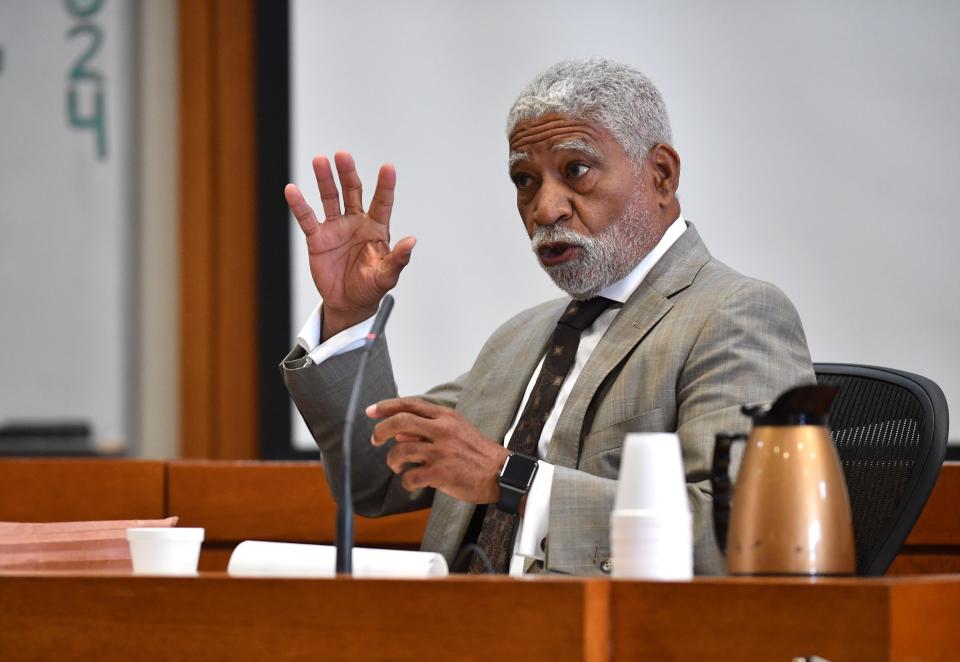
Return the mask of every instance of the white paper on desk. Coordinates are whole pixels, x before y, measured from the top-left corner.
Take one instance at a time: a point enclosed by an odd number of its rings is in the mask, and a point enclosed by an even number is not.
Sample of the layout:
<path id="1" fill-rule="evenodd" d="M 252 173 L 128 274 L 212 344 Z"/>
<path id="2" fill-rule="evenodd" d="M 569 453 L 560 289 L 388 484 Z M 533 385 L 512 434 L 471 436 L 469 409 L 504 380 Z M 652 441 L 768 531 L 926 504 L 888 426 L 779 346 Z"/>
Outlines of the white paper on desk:
<path id="1" fill-rule="evenodd" d="M 287 577 L 335 577 L 336 551 L 335 546 L 255 541 L 244 541 L 238 545 L 231 556 L 227 570 L 232 576 Z M 369 548 L 353 548 L 353 574 L 357 577 L 380 578 L 419 578 L 448 576 L 449 572 L 444 557 L 436 553 Z"/>

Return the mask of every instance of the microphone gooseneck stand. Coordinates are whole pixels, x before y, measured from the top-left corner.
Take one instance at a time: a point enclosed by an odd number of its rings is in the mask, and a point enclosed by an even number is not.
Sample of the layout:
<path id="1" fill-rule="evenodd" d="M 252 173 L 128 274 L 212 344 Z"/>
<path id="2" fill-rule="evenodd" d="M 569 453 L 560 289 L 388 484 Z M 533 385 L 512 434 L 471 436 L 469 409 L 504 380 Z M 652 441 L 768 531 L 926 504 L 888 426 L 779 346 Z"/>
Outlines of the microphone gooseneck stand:
<path id="1" fill-rule="evenodd" d="M 352 484 L 351 443 L 355 417 L 368 357 L 374 345 L 381 334 L 394 304 L 394 298 L 389 294 L 384 296 L 370 331 L 367 335 L 363 346 L 359 365 L 346 410 L 342 443 L 343 470 L 342 489 L 338 505 L 336 536 L 336 573 L 341 574 L 352 574 L 352 553 L 354 545 L 354 515 L 352 497 Z"/>

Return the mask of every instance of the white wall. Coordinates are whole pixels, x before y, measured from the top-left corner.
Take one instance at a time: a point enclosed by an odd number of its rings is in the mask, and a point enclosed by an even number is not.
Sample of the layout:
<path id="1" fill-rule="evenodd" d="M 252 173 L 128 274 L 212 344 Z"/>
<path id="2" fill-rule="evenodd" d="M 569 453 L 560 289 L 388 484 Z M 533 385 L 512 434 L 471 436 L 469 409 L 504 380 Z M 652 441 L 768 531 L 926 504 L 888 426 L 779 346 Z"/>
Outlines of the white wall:
<path id="1" fill-rule="evenodd" d="M 955 211 L 960 200 L 955 181 L 960 170 L 960 44 L 960 3 L 701 2 L 355 2 L 292 1 L 293 177 L 316 201 L 310 156 L 346 148 L 354 152 L 370 196 L 379 162 L 392 160 L 399 172 L 393 238 L 414 234 L 420 241 L 396 291 L 397 305 L 388 333 L 401 392 L 417 392 L 466 370 L 488 334 L 511 314 L 558 293 L 530 255 L 506 174 L 505 114 L 517 93 L 536 73 L 559 59 L 597 54 L 633 63 L 653 78 L 665 96 L 683 166 L 680 194 L 684 215 L 696 224 L 713 254 L 744 273 L 777 283 L 793 299 L 804 321 L 814 360 L 877 364 L 920 373 L 939 382 L 955 412 L 960 412 L 960 274 L 953 260 L 960 237 Z M 296 330 L 317 301 L 296 224 L 291 222 L 294 290 L 293 325 Z M 301 422 L 295 434 L 299 446 L 313 446 Z"/>

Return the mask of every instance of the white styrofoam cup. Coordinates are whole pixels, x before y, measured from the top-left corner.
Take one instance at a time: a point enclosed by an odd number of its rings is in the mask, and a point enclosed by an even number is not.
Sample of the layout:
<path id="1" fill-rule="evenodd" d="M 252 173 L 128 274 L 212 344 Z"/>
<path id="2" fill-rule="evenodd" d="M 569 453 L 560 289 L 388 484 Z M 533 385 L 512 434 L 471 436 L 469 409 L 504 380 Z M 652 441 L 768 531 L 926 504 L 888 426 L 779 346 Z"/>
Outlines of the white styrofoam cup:
<path id="1" fill-rule="evenodd" d="M 128 528 L 126 533 L 130 547 L 134 574 L 193 575 L 197 573 L 200 550 L 205 533 L 203 528 L 153 527 Z"/>
<path id="2" fill-rule="evenodd" d="M 619 477 L 614 509 L 620 511 L 633 511 L 638 510 L 658 512 L 689 510 L 679 439 L 675 433 L 632 433 L 626 435 L 623 444 Z"/>

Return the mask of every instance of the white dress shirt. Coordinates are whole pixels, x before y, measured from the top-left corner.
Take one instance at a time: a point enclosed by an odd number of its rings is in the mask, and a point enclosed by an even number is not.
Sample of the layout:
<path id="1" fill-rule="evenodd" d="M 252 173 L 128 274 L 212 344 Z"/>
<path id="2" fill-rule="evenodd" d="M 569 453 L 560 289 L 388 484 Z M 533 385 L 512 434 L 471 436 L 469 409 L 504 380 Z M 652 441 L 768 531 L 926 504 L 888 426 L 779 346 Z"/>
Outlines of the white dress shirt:
<path id="1" fill-rule="evenodd" d="M 543 427 L 538 446 L 539 465 L 536 477 L 527 496 L 524 513 L 516 539 L 509 571 L 511 575 L 522 575 L 530 559 L 545 560 L 543 544 L 548 532 L 550 499 L 553 479 L 553 465 L 543 461 L 564 406 L 586 363 L 621 308 L 614 307 L 605 311 L 582 333 L 572 367 L 562 385 L 554 405 Z M 307 353 L 312 362 L 317 364 L 333 356 L 359 348 L 363 344 L 372 324 L 373 317 L 339 333 L 323 343 L 319 343 L 321 328 L 321 304 L 312 312 L 297 337 L 297 342 Z M 624 304 L 659 260 L 683 233 L 686 225 L 681 214 L 668 228 L 658 243 L 626 277 L 600 290 L 598 295 Z M 516 418 L 502 440 L 507 445 L 539 375 L 543 362 L 542 357 L 528 384 Z"/>

